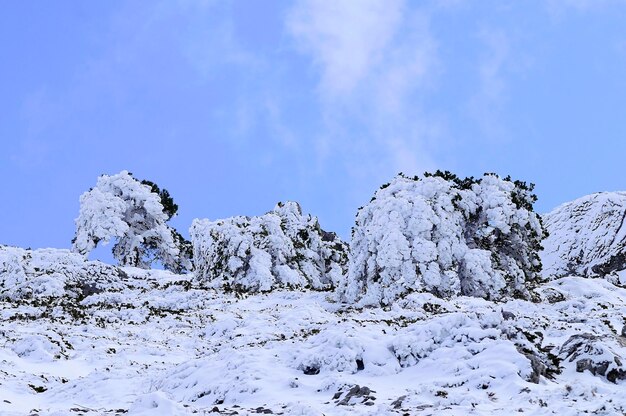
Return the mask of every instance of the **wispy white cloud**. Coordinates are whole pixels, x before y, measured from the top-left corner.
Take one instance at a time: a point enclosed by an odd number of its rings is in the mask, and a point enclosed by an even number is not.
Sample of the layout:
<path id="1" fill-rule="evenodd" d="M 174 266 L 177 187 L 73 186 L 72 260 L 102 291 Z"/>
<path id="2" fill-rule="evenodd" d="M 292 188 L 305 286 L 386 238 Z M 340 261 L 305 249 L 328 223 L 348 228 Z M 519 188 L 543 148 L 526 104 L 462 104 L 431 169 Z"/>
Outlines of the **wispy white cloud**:
<path id="1" fill-rule="evenodd" d="M 333 97 L 351 94 L 356 87 L 368 77 L 369 73 L 384 57 L 384 51 L 396 32 L 402 17 L 403 2 L 398 0 L 383 1 L 375 0 L 333 2 L 316 0 L 305 0 L 299 2 L 292 11 L 287 22 L 289 28 L 303 51 L 311 55 L 315 63 L 321 68 L 322 76 L 320 85 L 323 94 Z"/>
<path id="2" fill-rule="evenodd" d="M 321 109 L 325 122 L 325 131 L 317 136 L 317 147 L 322 158 L 328 155 L 331 148 L 342 153 L 350 171 L 357 176 L 372 175 L 379 181 L 379 176 L 402 170 L 411 172 L 430 168 L 435 164 L 428 146 L 432 141 L 427 135 L 435 130 L 416 96 L 428 89 L 428 82 L 435 78 L 437 63 L 437 45 L 430 31 L 430 16 L 425 11 L 411 7 L 402 1 L 369 0 L 362 1 L 329 2 L 310 0 L 299 1 L 289 15 L 287 26 L 296 41 L 299 50 L 310 57 L 320 74 L 318 87 Z"/>
<path id="3" fill-rule="evenodd" d="M 503 75 L 503 68 L 507 61 L 510 55 L 510 42 L 508 36 L 502 31 L 483 31 L 480 36 L 486 47 L 486 53 L 483 60 L 479 66 L 479 71 L 481 82 L 483 95 L 489 100 L 494 101 L 501 99 L 505 89 Z"/>
<path id="4" fill-rule="evenodd" d="M 27 127 L 24 132 L 22 138 L 12 152 L 10 156 L 10 160 L 16 163 L 19 167 L 27 169 L 42 165 L 50 156 L 51 146 L 43 140 L 40 136 L 59 114 L 55 108 L 49 105 L 45 88 L 40 88 L 32 92 L 25 97 L 20 110 L 21 116 L 24 120 Z"/>
<path id="5" fill-rule="evenodd" d="M 292 149 L 296 147 L 297 143 L 296 135 L 285 121 L 285 117 L 283 113 L 283 109 L 278 101 L 272 97 L 266 97 L 263 110 L 264 110 L 264 117 L 267 121 L 269 127 L 269 131 L 273 139 L 278 141 L 283 147 Z"/>
<path id="6" fill-rule="evenodd" d="M 487 138 L 501 138 L 506 137 L 506 129 L 500 121 L 501 108 L 506 101 L 507 89 L 505 71 L 511 57 L 510 37 L 502 30 L 491 30 L 483 29 L 478 35 L 484 46 L 482 56 L 478 58 L 476 69 L 479 81 L 477 91 L 470 99 L 468 105 L 469 112 L 481 128 Z"/>

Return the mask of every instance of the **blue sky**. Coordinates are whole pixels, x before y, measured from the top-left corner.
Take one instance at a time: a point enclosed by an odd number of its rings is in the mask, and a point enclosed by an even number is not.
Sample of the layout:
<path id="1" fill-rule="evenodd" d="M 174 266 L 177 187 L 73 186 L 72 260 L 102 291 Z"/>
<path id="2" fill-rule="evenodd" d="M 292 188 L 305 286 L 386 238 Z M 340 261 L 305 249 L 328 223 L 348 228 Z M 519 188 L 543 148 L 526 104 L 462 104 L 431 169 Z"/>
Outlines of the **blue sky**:
<path id="1" fill-rule="evenodd" d="M 0 182 L 4 191 L 0 211 L 0 243 L 34 247 L 70 247 L 80 194 L 94 185 L 98 175 L 127 169 L 168 189 L 181 209 L 172 224 L 186 235 L 192 219 L 264 214 L 279 200 L 299 200 L 304 210 L 318 216 L 323 227 L 348 238 L 357 208 L 367 202 L 375 190 L 397 173 L 417 174 L 440 167 L 465 176 L 493 172 L 536 183 L 541 213 L 561 203 L 595 191 L 626 189 L 626 2 L 616 1 L 395 1 L 175 1 L 56 2 L 8 1 L 0 15 Z"/>

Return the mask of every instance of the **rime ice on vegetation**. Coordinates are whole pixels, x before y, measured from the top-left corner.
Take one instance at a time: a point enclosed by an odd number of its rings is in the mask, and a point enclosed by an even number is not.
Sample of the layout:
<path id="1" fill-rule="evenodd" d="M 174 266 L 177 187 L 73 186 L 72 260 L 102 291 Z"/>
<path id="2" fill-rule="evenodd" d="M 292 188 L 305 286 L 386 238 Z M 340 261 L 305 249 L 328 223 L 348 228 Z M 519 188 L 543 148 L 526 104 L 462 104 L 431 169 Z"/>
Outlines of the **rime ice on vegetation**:
<path id="1" fill-rule="evenodd" d="M 161 202 L 159 194 L 152 192 L 150 186 L 141 183 L 125 170 L 117 174 L 100 176 L 95 187 L 81 195 L 79 217 L 75 220 L 77 229 L 73 244 L 73 251 L 87 255 L 100 243 L 106 244 L 116 238 L 116 243 L 113 249 L 113 256 L 123 265 L 135 266 L 148 269 L 153 261 L 158 260 L 167 268 L 176 269 L 186 269 L 190 267 L 180 255 L 180 250 L 177 244 L 177 233 L 166 224 L 168 217 Z"/>
<path id="2" fill-rule="evenodd" d="M 371 201 L 358 212 L 351 242 L 349 274 L 340 286 L 341 298 L 349 302 L 359 301 L 363 304 L 389 304 L 400 297 L 412 292 L 427 291 L 442 297 L 465 295 L 495 299 L 511 296 L 529 298 L 529 288 L 538 281 L 541 264 L 538 256 L 543 230 L 539 216 L 533 212 L 532 205 L 536 198 L 532 193 L 532 185 L 500 178 L 494 174 L 486 174 L 480 179 L 460 179 L 448 172 L 438 172 L 423 178 L 410 178 L 400 175 L 377 191 Z"/>
<path id="3" fill-rule="evenodd" d="M 30 299 L 35 300 L 73 298 L 81 298 L 85 296 L 105 289 L 112 290 L 121 288 L 121 281 L 125 273 L 119 268 L 96 261 L 87 261 L 82 255 L 63 249 L 44 249 L 30 250 L 14 247 L 0 245 L 0 299 L 15 301 Z"/>
<path id="4" fill-rule="evenodd" d="M 347 260 L 347 246 L 334 234 L 322 230 L 316 217 L 302 214 L 300 206 L 296 202 L 278 203 L 273 210 L 264 215 L 253 217 L 239 216 L 221 220 L 212 221 L 205 219 L 194 219 L 190 232 L 193 248 L 196 275 L 199 280 L 210 286 L 245 292 L 265 292 L 277 287 L 308 288 L 324 290 L 333 288 L 345 272 Z"/>

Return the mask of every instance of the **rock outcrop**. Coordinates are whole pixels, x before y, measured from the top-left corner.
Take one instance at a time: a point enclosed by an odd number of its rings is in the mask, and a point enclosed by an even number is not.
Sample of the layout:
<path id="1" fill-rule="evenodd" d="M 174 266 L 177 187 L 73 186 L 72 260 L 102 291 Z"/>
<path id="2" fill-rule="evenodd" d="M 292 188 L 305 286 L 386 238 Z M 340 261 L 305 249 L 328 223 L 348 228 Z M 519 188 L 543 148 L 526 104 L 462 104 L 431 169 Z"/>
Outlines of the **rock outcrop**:
<path id="1" fill-rule="evenodd" d="M 614 382 L 626 379 L 626 369 L 624 359 L 609 345 L 609 341 L 602 337 L 587 333 L 582 333 L 570 337 L 562 346 L 560 352 L 561 356 L 571 362 L 575 362 L 577 372 L 590 371 L 593 375 L 606 377 L 607 381 Z"/>
<path id="2" fill-rule="evenodd" d="M 602 192 L 586 196 L 564 204 L 543 217 L 544 224 L 550 236 L 543 243 L 542 262 L 545 276 L 558 277 L 569 275 L 578 275 L 588 277 L 606 276 L 626 269 L 626 192 Z"/>

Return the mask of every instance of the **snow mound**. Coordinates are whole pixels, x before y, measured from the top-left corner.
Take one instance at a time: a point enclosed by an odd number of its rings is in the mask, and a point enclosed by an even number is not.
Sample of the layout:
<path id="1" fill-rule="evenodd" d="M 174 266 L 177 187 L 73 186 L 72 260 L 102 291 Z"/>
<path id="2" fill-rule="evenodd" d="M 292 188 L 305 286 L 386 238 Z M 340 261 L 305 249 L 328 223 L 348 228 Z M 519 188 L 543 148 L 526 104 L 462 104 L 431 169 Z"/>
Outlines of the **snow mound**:
<path id="1" fill-rule="evenodd" d="M 73 298 L 83 298 L 91 294 L 102 291 L 106 288 L 110 290 L 115 288 L 120 289 L 124 286 L 119 282 L 126 275 L 121 269 L 96 261 L 86 261 L 83 256 L 66 250 L 58 249 L 45 249 L 29 250 L 6 246 L 0 246 L 0 299 L 16 300 L 21 299 L 36 299 L 68 297 Z"/>
<path id="2" fill-rule="evenodd" d="M 178 403 L 171 400 L 162 392 L 157 391 L 141 395 L 132 405 L 127 414 L 130 416 L 186 416 L 188 413 L 184 407 Z"/>
<path id="3" fill-rule="evenodd" d="M 541 254 L 545 275 L 556 277 L 571 275 L 578 275 L 592 277 L 603 276 L 626 269 L 626 227 L 623 222 L 626 217 L 626 192 L 602 192 L 586 196 L 561 205 L 543 217 L 549 236 L 543 243 L 544 249 Z"/>
<path id="4" fill-rule="evenodd" d="M 362 336 L 358 336 L 352 327 L 340 324 L 339 328 L 324 331 L 313 336 L 299 349 L 294 361 L 296 369 L 301 371 L 306 375 L 316 375 L 322 372 L 341 372 L 345 371 L 353 374 L 365 368 L 363 357 L 365 351 L 366 345 Z"/>
<path id="5" fill-rule="evenodd" d="M 413 324 L 405 333 L 398 336 L 391 344 L 393 352 L 402 367 L 408 367 L 416 364 L 422 359 L 430 355 L 436 350 L 453 348 L 461 344 L 470 352 L 475 354 L 480 352 L 490 345 L 490 341 L 498 339 L 500 335 L 500 331 L 494 328 L 483 328 L 478 320 L 470 319 L 466 314 L 454 313 L 434 318 L 425 323 Z M 445 356 L 450 351 L 442 353 Z"/>
<path id="6" fill-rule="evenodd" d="M 531 193 L 533 187 L 522 182 L 503 179 L 493 174 L 486 174 L 476 181 L 472 178 L 460 179 L 448 172 L 438 172 L 424 178 L 399 176 L 377 191 L 369 204 L 359 210 L 351 241 L 349 274 L 340 287 L 341 298 L 349 302 L 360 300 L 362 304 L 388 304 L 413 291 L 426 291 L 442 297 L 465 295 L 495 299 L 511 296 L 526 298 L 530 296 L 529 288 L 538 280 L 541 267 L 538 254 L 543 233 L 540 217 L 531 210 L 536 197 Z"/>
<path id="7" fill-rule="evenodd" d="M 274 209 L 265 215 L 254 217 L 239 216 L 216 221 L 194 219 L 190 232 L 192 240 L 196 275 L 199 280 L 209 286 L 242 292 L 265 292 L 279 287 L 294 288 L 310 288 L 321 290 L 333 288 L 346 270 L 347 260 L 347 246 L 334 234 L 322 230 L 316 217 L 302 214 L 300 206 L 296 202 L 278 203 Z"/>

